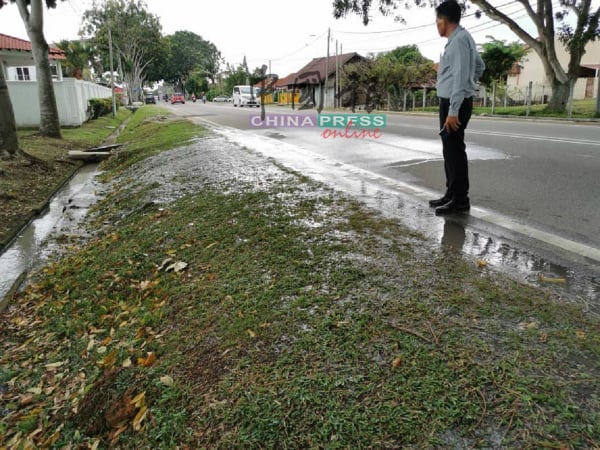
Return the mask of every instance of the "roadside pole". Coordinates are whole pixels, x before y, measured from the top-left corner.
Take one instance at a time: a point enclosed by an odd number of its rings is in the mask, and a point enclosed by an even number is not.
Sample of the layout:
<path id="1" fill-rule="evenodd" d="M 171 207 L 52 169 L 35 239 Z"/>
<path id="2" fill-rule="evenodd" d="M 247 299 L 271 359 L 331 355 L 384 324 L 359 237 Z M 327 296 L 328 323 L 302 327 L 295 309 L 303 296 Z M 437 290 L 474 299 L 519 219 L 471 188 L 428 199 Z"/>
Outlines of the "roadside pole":
<path id="1" fill-rule="evenodd" d="M 111 76 L 111 84 L 112 106 L 112 114 L 114 118 L 117 115 L 115 95 L 114 71 L 113 66 L 113 56 L 112 41 L 111 26 L 109 21 L 108 27 L 109 49 L 110 70 Z"/>

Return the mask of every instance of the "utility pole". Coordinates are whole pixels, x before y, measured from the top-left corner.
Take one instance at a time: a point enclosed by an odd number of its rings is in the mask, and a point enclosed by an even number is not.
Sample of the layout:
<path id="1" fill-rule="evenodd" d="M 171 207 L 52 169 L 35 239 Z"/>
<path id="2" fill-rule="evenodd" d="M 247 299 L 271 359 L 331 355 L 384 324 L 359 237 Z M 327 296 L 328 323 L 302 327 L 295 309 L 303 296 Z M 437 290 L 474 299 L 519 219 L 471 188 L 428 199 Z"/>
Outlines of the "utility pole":
<path id="1" fill-rule="evenodd" d="M 110 69 L 111 79 L 112 106 L 112 112 L 113 118 L 117 113 L 116 107 L 115 92 L 114 74 L 113 61 L 113 54 L 112 41 L 111 26 L 110 21 L 109 19 L 108 26 L 109 50 Z"/>
<path id="2" fill-rule="evenodd" d="M 338 54 L 339 56 L 338 49 L 338 42 L 336 38 L 336 43 L 335 64 L 335 68 L 334 89 L 334 99 L 335 101 L 334 106 L 336 109 L 339 105 L 338 92 L 339 88 L 338 90 L 339 63 Z"/>
<path id="3" fill-rule="evenodd" d="M 596 117 L 600 117 L 600 63 L 598 67 L 596 70 L 597 90 L 596 89 L 597 94 L 596 103 Z"/>
<path id="4" fill-rule="evenodd" d="M 325 74 L 324 91 L 322 94 L 324 100 L 323 105 L 324 103 L 324 107 L 327 107 L 327 87 L 328 71 L 329 67 L 328 67 L 330 52 L 330 28 L 328 28 L 327 39 L 327 53 L 325 65 Z"/>

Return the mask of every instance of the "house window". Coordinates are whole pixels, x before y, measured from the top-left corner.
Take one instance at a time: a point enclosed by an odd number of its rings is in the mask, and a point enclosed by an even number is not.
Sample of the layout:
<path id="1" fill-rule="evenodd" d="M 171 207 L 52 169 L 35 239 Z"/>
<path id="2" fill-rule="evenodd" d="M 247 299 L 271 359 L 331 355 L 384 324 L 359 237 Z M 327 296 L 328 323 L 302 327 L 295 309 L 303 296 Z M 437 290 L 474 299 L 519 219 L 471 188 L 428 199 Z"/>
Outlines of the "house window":
<path id="1" fill-rule="evenodd" d="M 50 68 L 52 79 L 57 80 L 58 78 L 58 71 L 57 66 L 53 64 L 54 65 L 50 65 Z"/>
<path id="2" fill-rule="evenodd" d="M 16 68 L 17 74 L 17 79 L 20 81 L 28 81 L 30 80 L 29 69 L 26 67 L 18 67 Z"/>

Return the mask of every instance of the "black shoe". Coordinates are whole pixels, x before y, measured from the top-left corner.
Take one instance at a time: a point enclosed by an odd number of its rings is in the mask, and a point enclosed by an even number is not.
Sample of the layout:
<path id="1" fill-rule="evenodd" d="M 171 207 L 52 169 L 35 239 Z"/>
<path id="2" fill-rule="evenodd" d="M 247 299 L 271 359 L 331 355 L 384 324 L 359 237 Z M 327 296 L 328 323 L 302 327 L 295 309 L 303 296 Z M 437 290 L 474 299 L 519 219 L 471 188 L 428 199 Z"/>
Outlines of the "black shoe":
<path id="1" fill-rule="evenodd" d="M 436 208 L 434 213 L 437 215 L 444 215 L 457 214 L 466 212 L 470 210 L 470 203 L 468 200 L 460 202 L 459 201 L 451 200 L 445 204 Z"/>
<path id="2" fill-rule="evenodd" d="M 445 205 L 446 204 L 452 199 L 445 196 L 438 199 L 432 200 L 429 201 L 429 206 L 434 208 Z"/>

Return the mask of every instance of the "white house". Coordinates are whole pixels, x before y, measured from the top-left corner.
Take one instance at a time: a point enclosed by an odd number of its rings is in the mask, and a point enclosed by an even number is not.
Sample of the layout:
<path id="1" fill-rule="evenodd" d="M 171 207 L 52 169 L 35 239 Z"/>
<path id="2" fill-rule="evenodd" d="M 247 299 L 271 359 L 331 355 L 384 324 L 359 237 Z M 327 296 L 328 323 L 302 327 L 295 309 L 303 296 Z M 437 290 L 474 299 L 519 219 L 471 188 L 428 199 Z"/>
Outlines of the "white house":
<path id="1" fill-rule="evenodd" d="M 532 82 L 532 101 L 539 102 L 545 96 L 549 97 L 551 93 L 551 85 L 547 79 L 541 60 L 535 51 L 530 49 L 520 63 L 512 69 L 507 78 L 508 92 L 512 99 L 523 100 L 526 96 L 529 83 Z M 594 41 L 588 43 L 580 65 L 580 76 L 575 84 L 573 98 L 578 99 L 595 98 L 598 92 L 598 84 L 600 68 L 600 41 Z M 567 68 L 570 57 L 562 43 L 557 39 L 555 45 L 558 59 L 563 69 Z"/>
<path id="2" fill-rule="evenodd" d="M 40 123 L 40 114 L 38 90 L 36 79 L 36 72 L 30 42 L 0 33 L 0 70 L 4 71 L 15 116 L 17 127 L 38 127 Z M 105 86 L 73 78 L 63 78 L 61 64 L 66 59 L 63 50 L 50 47 L 49 52 L 49 58 L 54 81 L 54 88 L 59 116 L 61 126 L 79 126 L 88 120 L 88 99 L 93 98 L 106 98 L 112 96 L 111 89 Z"/>

